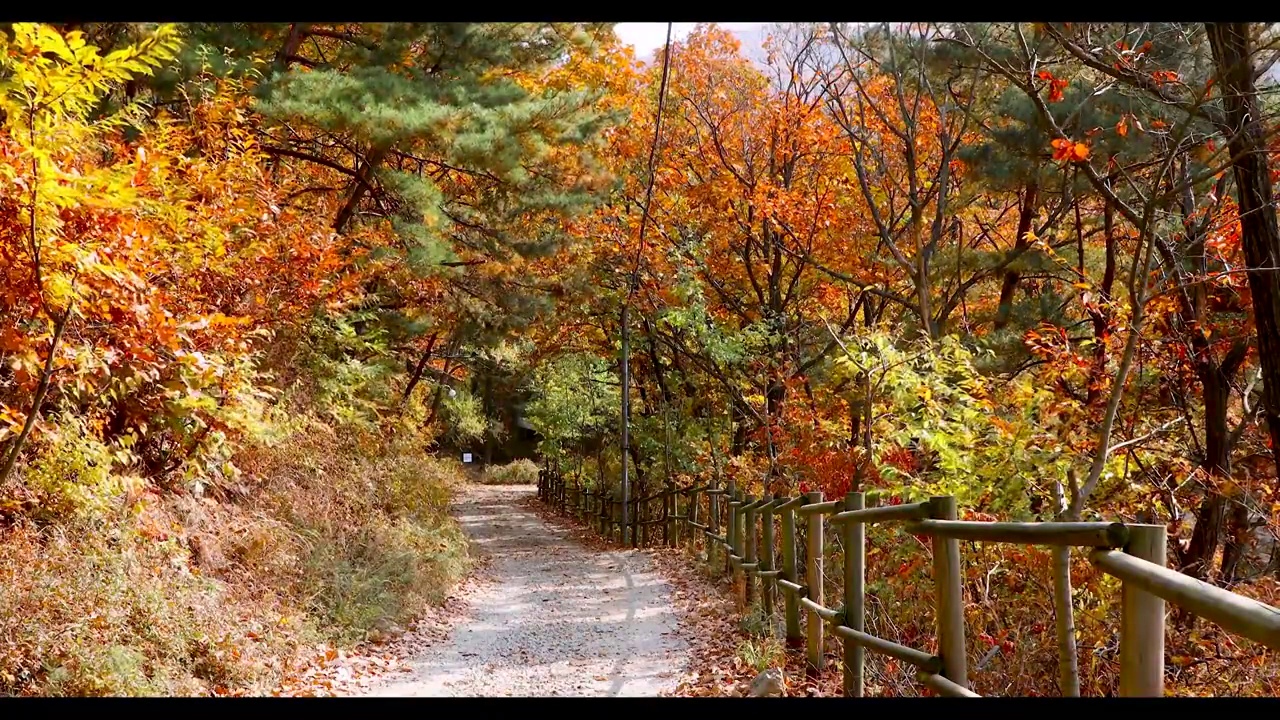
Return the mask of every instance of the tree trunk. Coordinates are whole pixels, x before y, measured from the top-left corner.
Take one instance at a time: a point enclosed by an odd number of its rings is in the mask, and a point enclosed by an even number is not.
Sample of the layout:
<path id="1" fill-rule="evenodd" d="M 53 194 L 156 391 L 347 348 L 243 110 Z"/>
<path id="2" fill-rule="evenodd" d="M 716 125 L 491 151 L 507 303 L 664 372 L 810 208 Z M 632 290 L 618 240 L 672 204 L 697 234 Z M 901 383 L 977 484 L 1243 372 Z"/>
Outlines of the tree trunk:
<path id="1" fill-rule="evenodd" d="M 1070 556 L 1071 548 L 1067 546 L 1052 547 L 1054 582 L 1055 619 L 1059 658 L 1059 681 L 1060 691 L 1063 697 L 1079 697 L 1080 689 L 1074 619 L 1074 610 L 1072 604 L 1072 589 L 1070 575 Z"/>
<path id="2" fill-rule="evenodd" d="M 1269 429 L 1273 455 L 1280 452 L 1280 271 L 1280 238 L 1267 159 L 1263 120 L 1254 82 L 1247 23 L 1205 23 L 1219 79 L 1218 85 L 1225 116 L 1225 127 L 1221 128 L 1229 139 L 1228 147 L 1232 156 L 1244 253 L 1249 270 L 1248 279 L 1252 296 L 1257 345 L 1262 371 L 1264 413 Z"/>
<path id="3" fill-rule="evenodd" d="M 1106 371 L 1109 355 L 1107 341 L 1111 321 L 1110 300 L 1116 274 L 1116 253 L 1117 241 L 1114 231 L 1114 218 L 1115 210 L 1111 203 L 1107 203 L 1104 211 L 1105 265 L 1102 283 L 1099 287 L 1099 297 L 1094 309 L 1087 310 L 1092 322 L 1095 344 L 1086 387 L 1086 402 L 1089 407 L 1095 406 L 1102 398 L 1102 379 Z"/>
<path id="4" fill-rule="evenodd" d="M 433 349 L 439 333 L 434 333 L 430 338 L 427 347 L 415 369 L 404 391 L 401 402 L 402 405 L 407 403 L 413 391 L 420 380 L 427 364 L 432 356 Z"/>
<path id="5" fill-rule="evenodd" d="M 746 450 L 747 430 L 747 419 L 745 413 L 738 407 L 736 403 L 731 404 L 731 420 L 730 424 L 732 431 L 732 437 L 730 449 L 730 455 L 735 457 L 741 455 Z"/>
<path id="6" fill-rule="evenodd" d="M 1225 585 L 1234 582 L 1239 576 L 1240 564 L 1250 545 L 1252 530 L 1250 525 L 1248 507 L 1243 496 L 1227 498 L 1228 506 L 1225 513 L 1225 539 L 1219 576 L 1221 583 Z"/>
<path id="7" fill-rule="evenodd" d="M 447 358 L 442 371 L 442 377 L 441 381 L 437 386 L 433 394 L 429 414 L 422 427 L 429 428 L 434 421 L 439 409 L 440 404 L 443 398 L 444 391 L 448 384 L 448 380 L 451 376 L 452 366 L 452 358 Z M 457 343 L 453 343 L 451 347 L 456 349 Z"/>
<path id="8" fill-rule="evenodd" d="M 484 415 L 486 420 L 491 417 L 493 412 L 492 393 L 492 382 L 491 377 L 486 374 L 484 381 L 483 405 Z M 490 428 L 486 428 L 484 432 L 484 465 L 486 468 L 492 463 L 494 439 L 493 434 Z"/>
<path id="9" fill-rule="evenodd" d="M 781 424 L 781 416 L 784 406 L 786 395 L 786 385 L 775 371 L 772 375 L 766 394 L 766 420 L 769 424 L 766 429 L 767 449 L 770 466 L 769 476 L 771 480 L 777 478 L 779 474 L 778 461 L 779 452 L 775 435 L 775 428 Z"/>
<path id="10" fill-rule="evenodd" d="M 357 177 L 353 179 L 347 198 L 335 218 L 332 226 L 335 232 L 341 234 L 353 216 L 360 201 L 364 196 L 370 184 L 373 173 L 388 153 L 390 147 L 378 147 L 371 150 L 363 163 L 357 171 Z"/>
<path id="11" fill-rule="evenodd" d="M 850 488 L 851 492 L 861 492 L 866 460 L 858 457 L 859 453 L 859 444 L 861 436 L 861 422 L 863 413 L 862 402 L 849 402 L 849 450 L 850 456 L 859 460 L 853 468 L 852 478 Z"/>
<path id="12" fill-rule="evenodd" d="M 291 23 L 286 39 L 274 61 L 275 71 L 282 72 L 287 71 L 292 58 L 296 56 L 303 42 L 312 23 Z"/>
<path id="13" fill-rule="evenodd" d="M 37 389 L 33 397 L 30 408 L 19 434 L 13 441 L 6 459 L 0 470 L 0 487 L 7 480 L 13 469 L 24 445 L 40 416 L 42 406 L 51 384 L 52 376 L 55 371 L 55 362 L 60 343 L 72 313 L 73 306 L 69 304 L 64 313 L 57 319 L 48 354 L 43 367 Z"/>
<path id="14" fill-rule="evenodd" d="M 653 331 L 648 318 L 642 315 L 642 320 L 647 341 L 646 345 L 656 384 L 658 385 L 664 405 L 669 404 L 672 399 L 662 368 Z"/>
<path id="15" fill-rule="evenodd" d="M 1034 217 L 1037 195 L 1037 185 L 1033 182 L 1029 182 L 1025 189 L 1020 209 L 1013 253 L 1022 254 L 1030 244 L 1029 235 Z M 1021 274 L 1018 270 L 1010 268 L 1005 271 L 1003 278 L 996 317 L 994 323 L 994 329 L 999 330 L 1008 324 L 1012 310 L 1013 300 Z"/>
<path id="16" fill-rule="evenodd" d="M 1230 450 L 1227 414 L 1230 386 L 1221 368 L 1209 357 L 1200 362 L 1200 373 L 1203 386 L 1205 413 L 1205 460 L 1203 466 L 1209 476 L 1209 486 L 1196 517 L 1196 522 L 1190 544 L 1183 558 L 1183 572 L 1198 579 L 1205 579 L 1219 544 L 1224 517 L 1225 499 L 1218 485 L 1230 477 Z"/>
<path id="17" fill-rule="evenodd" d="M 1080 691 L 1078 664 L 1078 652 L 1074 619 L 1073 593 L 1070 572 L 1070 547 L 1060 546 L 1052 548 L 1053 585 L 1056 633 L 1059 661 L 1059 681 L 1060 691 L 1064 697 L 1079 697 Z M 1054 520 L 1078 521 L 1078 515 L 1068 515 L 1064 493 L 1060 482 L 1055 481 L 1053 486 L 1054 508 Z M 1073 469 L 1070 476 L 1071 488 L 1078 485 Z"/>

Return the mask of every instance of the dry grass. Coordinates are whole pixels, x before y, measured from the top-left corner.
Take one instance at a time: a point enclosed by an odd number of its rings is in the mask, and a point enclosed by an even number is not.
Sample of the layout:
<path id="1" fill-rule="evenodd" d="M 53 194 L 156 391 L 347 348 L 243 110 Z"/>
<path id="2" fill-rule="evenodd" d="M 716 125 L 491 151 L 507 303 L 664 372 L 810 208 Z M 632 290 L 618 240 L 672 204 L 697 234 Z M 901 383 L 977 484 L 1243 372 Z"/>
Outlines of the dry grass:
<path id="1" fill-rule="evenodd" d="M 455 462 L 427 457 L 409 443 L 371 446 L 318 429 L 288 447 L 262 448 L 242 459 L 246 472 L 262 479 L 258 508 L 282 524 L 227 538 L 228 556 L 243 566 L 261 568 L 276 563 L 294 568 L 286 583 L 297 597 L 307 599 L 308 611 L 323 622 L 337 641 L 355 641 L 382 620 L 404 621 L 428 605 L 440 602 L 469 566 L 465 538 L 447 512 L 452 493 L 461 483 L 461 467 Z"/>
<path id="2" fill-rule="evenodd" d="M 201 695 L 213 692 L 265 692 L 302 666 L 317 643 L 350 644 L 363 640 L 373 627 L 387 622 L 402 623 L 439 601 L 469 568 L 466 541 L 445 510 L 462 473 L 453 463 L 432 459 L 413 447 L 342 436 L 315 425 L 277 445 L 250 448 L 236 458 L 244 473 L 241 486 L 205 497 L 144 495 L 130 499 L 108 517 L 41 526 L 22 519 L 0 530 L 0 695 Z"/>
<path id="3" fill-rule="evenodd" d="M 786 649 L 781 639 L 768 636 L 760 636 L 743 641 L 738 647 L 737 656 L 744 664 L 756 673 L 763 672 L 774 667 L 783 667 L 786 663 Z"/>
<path id="4" fill-rule="evenodd" d="M 539 469 L 533 461 L 528 459 L 521 459 L 502 465 L 494 465 L 488 466 L 480 473 L 474 473 L 474 481 L 485 485 L 536 485 L 538 480 Z"/>
<path id="5" fill-rule="evenodd" d="M 123 520 L 110 526 L 39 529 L 25 521 L 0 533 L 0 692 L 7 694 L 108 695 L 201 694 L 211 688 L 265 680 L 288 669 L 280 661 L 314 637 L 305 624 L 289 623 L 272 602 L 244 603 L 234 590 L 191 571 L 186 551 L 179 539 L 147 537 Z M 250 638 L 253 627 L 261 632 Z"/>

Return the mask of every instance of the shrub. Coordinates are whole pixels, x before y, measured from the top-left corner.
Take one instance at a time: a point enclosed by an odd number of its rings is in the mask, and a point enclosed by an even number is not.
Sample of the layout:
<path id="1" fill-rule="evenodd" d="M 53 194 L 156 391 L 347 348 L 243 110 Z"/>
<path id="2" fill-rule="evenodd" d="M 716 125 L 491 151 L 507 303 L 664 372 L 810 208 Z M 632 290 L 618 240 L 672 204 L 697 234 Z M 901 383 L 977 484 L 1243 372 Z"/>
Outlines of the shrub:
<path id="1" fill-rule="evenodd" d="M 483 484 L 502 485 L 532 485 L 538 483 L 539 467 L 530 459 L 521 459 L 502 465 L 492 465 L 485 468 L 481 481 Z"/>
<path id="2" fill-rule="evenodd" d="M 403 623 L 428 606 L 443 601 L 452 585 L 466 573 L 470 563 L 466 539 L 447 511 L 455 488 L 460 484 L 461 468 L 457 462 L 428 457 L 409 439 L 378 443 L 366 434 L 341 434 L 316 423 L 285 443 L 255 448 L 241 457 L 245 472 L 264 484 L 258 506 L 283 526 L 261 523 L 256 533 L 241 534 L 229 544 L 235 557 L 264 579 L 279 575 L 279 568 L 288 567 L 288 581 L 277 581 L 317 620 L 329 639 L 339 643 L 361 640 L 378 622 L 389 620 Z"/>
<path id="3" fill-rule="evenodd" d="M 112 455 L 110 450 L 87 430 L 81 422 L 70 416 L 63 416 L 50 423 L 52 429 L 33 448 L 36 452 L 21 473 L 27 504 L 33 516 L 47 521 L 66 520 L 83 520 L 108 514 L 126 490 L 136 488 L 138 481 L 112 473 Z"/>
<path id="4" fill-rule="evenodd" d="M 0 694 L 77 695 L 152 695 L 205 694 L 215 685 L 269 684 L 276 677 L 265 657 L 283 655 L 307 633 L 274 634 L 254 640 L 246 636 L 252 624 L 278 625 L 279 615 L 266 603 L 247 603 L 223 586 L 188 570 L 186 551 L 176 539 L 147 537 L 128 520 L 90 528 L 80 525 L 40 529 L 26 520 L 0 532 Z"/>
<path id="5" fill-rule="evenodd" d="M 94 445 L 64 434 L 60 452 L 38 458 L 23 473 L 45 498 L 62 497 L 68 502 L 40 525 L 29 514 L 0 529 L 0 695 L 187 695 L 220 692 L 264 694 L 280 683 L 316 643 L 351 644 L 383 620 L 404 624 L 431 603 L 439 603 L 470 566 L 466 540 L 446 511 L 461 474 L 457 463 L 429 458 L 410 441 L 383 442 L 368 434 L 342 434 L 312 422 L 285 437 L 247 447 L 235 459 L 244 468 L 235 487 L 226 482 L 209 485 L 209 497 L 117 492 L 119 480 L 90 460 Z M 59 470 L 76 472 L 74 487 L 106 490 L 77 494 L 51 485 Z"/>

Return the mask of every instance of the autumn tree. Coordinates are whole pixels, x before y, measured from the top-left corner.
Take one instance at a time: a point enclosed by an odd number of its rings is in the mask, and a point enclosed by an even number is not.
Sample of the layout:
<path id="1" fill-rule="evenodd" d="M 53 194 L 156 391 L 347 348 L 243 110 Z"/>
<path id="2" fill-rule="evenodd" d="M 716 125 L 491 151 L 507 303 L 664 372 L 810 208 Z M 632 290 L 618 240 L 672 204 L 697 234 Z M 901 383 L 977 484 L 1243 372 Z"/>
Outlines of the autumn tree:
<path id="1" fill-rule="evenodd" d="M 6 301 L 3 352 L 14 359 L 8 366 L 18 398 L 10 396 L 3 405 L 4 460 L 0 468 L 0 484 L 7 480 L 44 409 L 57 372 L 65 362 L 62 341 L 74 318 L 92 321 L 117 309 L 113 303 L 135 278 L 121 277 L 120 261 L 111 255 L 135 220 L 129 217 L 140 204 L 135 190 L 143 158 L 125 157 L 97 166 L 82 149 L 105 142 L 110 130 L 138 119 L 137 108 L 126 108 L 108 117 L 91 120 L 98 102 L 109 88 L 134 76 L 149 73 L 176 54 L 176 34 L 166 26 L 140 44 L 103 56 L 74 31 L 65 37 L 48 26 L 24 23 L 12 26 L 13 38 L 4 37 L 0 114 L 4 120 L 4 176 L 27 197 L 9 197 L 4 241 Z M 44 360 L 37 357 L 38 347 L 44 346 Z"/>

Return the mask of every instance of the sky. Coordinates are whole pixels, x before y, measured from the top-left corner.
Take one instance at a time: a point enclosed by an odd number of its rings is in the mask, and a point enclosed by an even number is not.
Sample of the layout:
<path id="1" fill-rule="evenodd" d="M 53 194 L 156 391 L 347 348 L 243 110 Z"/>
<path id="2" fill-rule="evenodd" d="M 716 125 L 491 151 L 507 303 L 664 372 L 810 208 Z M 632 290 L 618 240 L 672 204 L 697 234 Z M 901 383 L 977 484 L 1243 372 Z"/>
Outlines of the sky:
<path id="1" fill-rule="evenodd" d="M 634 45 L 637 59 L 647 61 L 655 51 L 665 43 L 667 23 L 617 23 L 614 30 L 622 42 Z M 768 24 L 757 22 L 722 22 L 716 24 L 725 29 L 737 31 L 755 29 Z M 698 23 L 674 23 L 672 30 L 672 41 L 680 41 L 695 28 Z"/>

